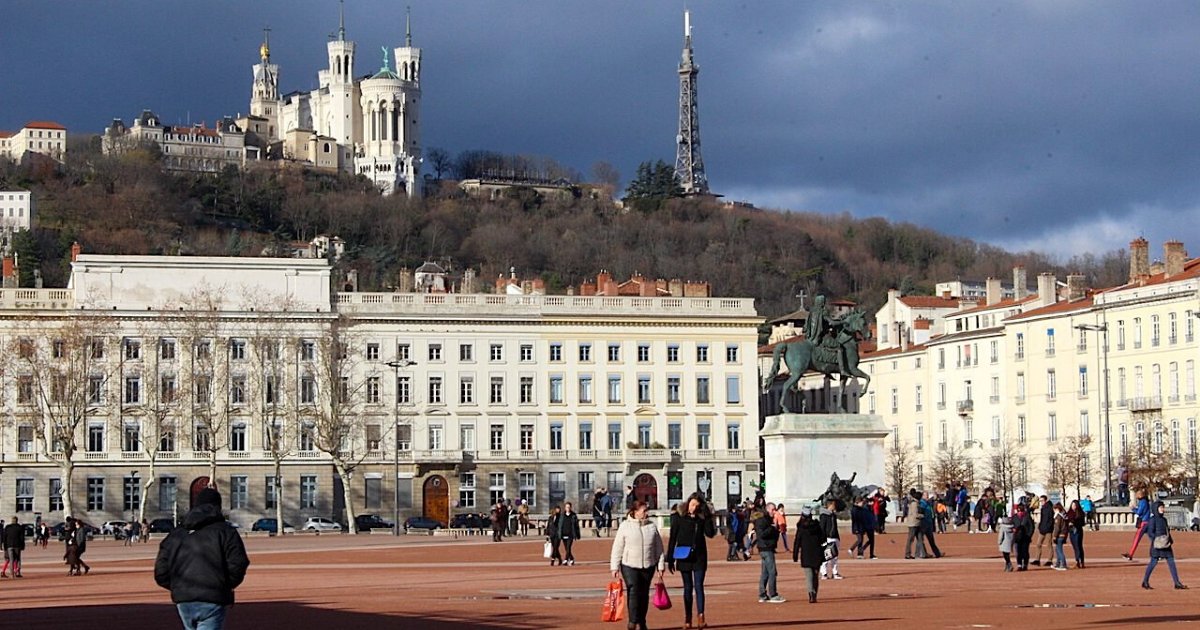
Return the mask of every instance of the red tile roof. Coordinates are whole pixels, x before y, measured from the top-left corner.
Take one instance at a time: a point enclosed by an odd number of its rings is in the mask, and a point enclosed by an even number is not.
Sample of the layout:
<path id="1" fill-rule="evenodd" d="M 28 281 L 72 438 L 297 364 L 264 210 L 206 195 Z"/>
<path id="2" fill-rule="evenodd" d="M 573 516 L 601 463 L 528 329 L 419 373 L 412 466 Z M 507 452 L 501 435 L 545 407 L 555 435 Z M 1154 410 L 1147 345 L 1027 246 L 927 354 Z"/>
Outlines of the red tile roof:
<path id="1" fill-rule="evenodd" d="M 951 314 L 955 316 L 969 314 L 986 311 L 992 309 L 1000 310 L 1026 303 L 1037 299 L 1037 295 L 1031 295 L 1020 299 L 1012 298 L 1006 299 L 991 305 L 981 305 Z"/>
<path id="2" fill-rule="evenodd" d="M 0 138 L 8 138 L 14 136 L 13 132 L 0 130 Z"/>
<path id="3" fill-rule="evenodd" d="M 31 121 L 26 123 L 25 128 L 62 130 L 65 131 L 66 127 L 58 123 L 50 121 Z"/>
<path id="4" fill-rule="evenodd" d="M 959 298 L 947 298 L 936 296 L 905 296 L 898 299 L 903 303 L 912 308 L 957 308 L 959 305 Z"/>
<path id="5" fill-rule="evenodd" d="M 1012 322 L 1030 318 L 1053 314 L 1068 313 L 1075 310 L 1083 310 L 1091 308 L 1094 303 L 1094 292 L 1089 292 L 1086 298 L 1080 300 L 1072 301 L 1061 300 L 1053 304 L 1024 312 L 1004 320 L 1007 322 Z"/>
<path id="6" fill-rule="evenodd" d="M 1129 283 L 1108 289 L 1108 291 L 1165 283 L 1182 279 L 1192 278 L 1200 276 L 1200 258 L 1194 258 L 1189 260 L 1185 261 L 1183 271 L 1180 273 L 1168 278 L 1164 272 L 1149 275 L 1143 282 L 1135 282 Z"/>

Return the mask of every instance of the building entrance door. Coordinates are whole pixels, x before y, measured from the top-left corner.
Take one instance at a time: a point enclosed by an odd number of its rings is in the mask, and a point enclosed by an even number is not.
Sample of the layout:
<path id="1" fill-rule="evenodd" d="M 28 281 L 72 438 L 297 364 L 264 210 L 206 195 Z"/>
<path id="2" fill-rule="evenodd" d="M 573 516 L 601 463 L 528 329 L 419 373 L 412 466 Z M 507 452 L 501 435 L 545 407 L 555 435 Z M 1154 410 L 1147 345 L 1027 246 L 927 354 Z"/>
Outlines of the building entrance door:
<path id="1" fill-rule="evenodd" d="M 636 500 L 645 502 L 650 510 L 654 510 L 658 509 L 657 497 L 658 493 L 657 486 L 657 482 L 654 476 L 648 473 L 639 474 L 634 480 L 633 485 L 633 490 Z"/>
<path id="2" fill-rule="evenodd" d="M 423 516 L 437 520 L 448 527 L 450 518 L 449 511 L 449 490 L 447 480 L 439 475 L 434 475 L 425 480 L 423 487 Z"/>

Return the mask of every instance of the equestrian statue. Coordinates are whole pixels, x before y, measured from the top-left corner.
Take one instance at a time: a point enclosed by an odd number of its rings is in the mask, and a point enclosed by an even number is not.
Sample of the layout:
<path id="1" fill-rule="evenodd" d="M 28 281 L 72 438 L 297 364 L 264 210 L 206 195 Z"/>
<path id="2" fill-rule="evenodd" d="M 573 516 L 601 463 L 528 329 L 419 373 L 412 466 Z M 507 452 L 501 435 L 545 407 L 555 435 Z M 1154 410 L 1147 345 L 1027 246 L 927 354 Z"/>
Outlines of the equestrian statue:
<path id="1" fill-rule="evenodd" d="M 830 377 L 835 374 L 839 376 L 839 393 L 837 399 L 837 408 L 843 412 L 847 411 L 845 401 L 847 379 L 862 378 L 865 382 L 858 396 L 864 396 L 869 388 L 870 376 L 858 367 L 859 362 L 858 345 L 860 340 L 867 339 L 869 334 L 864 313 L 856 308 L 842 317 L 831 316 L 826 309 L 824 296 L 817 296 L 805 325 L 805 336 L 801 340 L 778 343 L 773 351 L 773 362 L 770 372 L 763 378 L 762 387 L 764 393 L 768 391 L 778 374 L 781 356 L 788 369 L 789 377 L 785 383 L 781 400 L 782 413 L 792 413 L 786 403 L 788 391 L 799 392 L 798 384 L 802 376 L 811 369 Z"/>

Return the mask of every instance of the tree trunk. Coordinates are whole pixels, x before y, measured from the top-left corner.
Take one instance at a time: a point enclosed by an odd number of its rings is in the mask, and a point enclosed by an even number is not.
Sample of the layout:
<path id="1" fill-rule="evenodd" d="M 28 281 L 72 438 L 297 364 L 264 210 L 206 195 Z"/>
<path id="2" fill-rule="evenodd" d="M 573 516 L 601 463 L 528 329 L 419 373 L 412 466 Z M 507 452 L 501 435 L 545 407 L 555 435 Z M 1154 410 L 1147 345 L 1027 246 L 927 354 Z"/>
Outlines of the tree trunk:
<path id="1" fill-rule="evenodd" d="M 216 451 L 210 451 L 210 455 L 208 480 L 208 486 L 212 488 L 217 488 L 216 479 L 217 459 L 217 455 Z"/>
<path id="2" fill-rule="evenodd" d="M 145 520 L 146 512 L 146 503 L 149 492 L 155 481 L 156 457 L 151 456 L 149 461 L 148 476 L 146 481 L 143 486 L 143 491 L 139 503 L 138 519 L 139 523 Z M 159 506 L 160 512 L 163 506 Z"/>
<path id="3" fill-rule="evenodd" d="M 62 489 L 63 511 L 64 520 L 73 516 L 73 485 L 72 481 L 74 464 L 73 461 L 64 454 L 63 458 L 59 462 L 59 467 L 62 474 Z"/>
<path id="4" fill-rule="evenodd" d="M 277 458 L 274 460 L 275 490 L 275 515 L 277 526 L 277 532 L 282 536 L 283 530 L 283 521 L 282 498 L 283 494 L 282 489 L 281 460 Z"/>
<path id="5" fill-rule="evenodd" d="M 334 458 L 333 462 L 338 475 L 342 483 L 343 497 L 347 522 L 347 531 L 351 534 L 357 534 L 354 510 L 353 508 L 350 472 L 347 468 L 344 461 L 339 458 Z"/>

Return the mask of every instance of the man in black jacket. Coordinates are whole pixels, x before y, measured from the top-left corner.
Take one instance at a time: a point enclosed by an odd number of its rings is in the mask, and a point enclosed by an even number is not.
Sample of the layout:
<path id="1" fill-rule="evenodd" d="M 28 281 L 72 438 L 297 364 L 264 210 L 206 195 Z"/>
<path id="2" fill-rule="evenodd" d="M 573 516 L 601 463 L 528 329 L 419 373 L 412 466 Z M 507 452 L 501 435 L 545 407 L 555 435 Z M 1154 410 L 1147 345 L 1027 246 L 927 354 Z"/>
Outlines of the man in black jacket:
<path id="1" fill-rule="evenodd" d="M 810 604 L 816 602 L 819 585 L 818 571 L 824 561 L 825 535 L 819 523 L 812 518 L 812 510 L 808 507 L 804 507 L 798 522 L 794 538 L 793 553 L 793 562 L 800 562 L 805 575 Z"/>
<path id="2" fill-rule="evenodd" d="M 779 536 L 779 532 L 774 523 L 774 515 L 775 507 L 773 503 L 767 503 L 763 512 L 756 512 L 757 516 L 752 524 L 753 529 L 752 534 L 757 549 L 759 553 L 761 564 L 759 587 L 759 603 L 783 603 L 787 600 L 779 595 L 777 589 L 777 567 L 775 557 Z"/>
<path id="3" fill-rule="evenodd" d="M 184 518 L 181 526 L 173 530 L 161 543 L 155 566 L 155 579 L 158 585 L 171 591 L 172 600 L 176 605 L 185 630 L 219 630 L 223 627 L 228 607 L 234 603 L 234 591 L 243 581 L 249 562 L 240 534 L 225 519 L 221 511 L 221 496 L 216 489 L 206 488 L 197 495 L 195 506 Z"/>
<path id="4" fill-rule="evenodd" d="M 24 526 L 19 523 L 18 517 L 14 515 L 10 523 L 4 527 L 0 536 L 3 545 L 5 561 L 0 572 L 0 577 L 7 577 L 7 572 L 10 562 L 13 566 L 13 578 L 21 578 L 21 555 L 25 545 Z"/>
<path id="5" fill-rule="evenodd" d="M 1042 558 L 1044 544 L 1049 540 L 1051 545 L 1055 544 L 1051 539 L 1054 526 L 1054 510 L 1052 504 L 1046 495 L 1042 495 L 1037 528 L 1038 537 L 1037 548 L 1037 558 L 1030 563 L 1036 566 L 1040 566 Z"/>
<path id="6" fill-rule="evenodd" d="M 560 538 L 564 546 L 564 560 L 560 565 L 574 566 L 575 562 L 572 550 L 573 543 L 581 537 L 578 515 L 573 510 L 573 504 L 569 502 L 564 504 L 564 509 L 559 518 L 557 525 Z"/>

